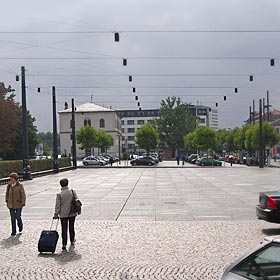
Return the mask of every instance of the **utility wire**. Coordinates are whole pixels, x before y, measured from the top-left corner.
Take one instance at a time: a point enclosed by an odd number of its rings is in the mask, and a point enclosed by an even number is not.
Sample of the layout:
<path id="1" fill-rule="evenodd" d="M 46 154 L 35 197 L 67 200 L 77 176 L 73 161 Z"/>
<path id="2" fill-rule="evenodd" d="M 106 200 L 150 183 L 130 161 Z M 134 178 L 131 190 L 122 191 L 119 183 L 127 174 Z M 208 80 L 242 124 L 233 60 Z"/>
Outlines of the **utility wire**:
<path id="1" fill-rule="evenodd" d="M 278 59 L 278 57 L 127 57 L 124 59 L 130 60 L 268 60 L 272 58 L 274 59 Z M 21 60 L 19 59 L 28 60 L 112 60 L 123 59 L 125 58 L 123 57 L 91 57 L 87 56 L 89 57 L 0 57 L 0 60 Z"/>
<path id="2" fill-rule="evenodd" d="M 118 33 L 280 33 L 280 30 L 267 29 L 265 30 L 251 30 L 247 29 L 249 30 L 119 30 Z M 115 31 L 108 31 L 96 30 L 94 31 L 0 31 L 0 34 L 94 34 L 115 33 Z"/>

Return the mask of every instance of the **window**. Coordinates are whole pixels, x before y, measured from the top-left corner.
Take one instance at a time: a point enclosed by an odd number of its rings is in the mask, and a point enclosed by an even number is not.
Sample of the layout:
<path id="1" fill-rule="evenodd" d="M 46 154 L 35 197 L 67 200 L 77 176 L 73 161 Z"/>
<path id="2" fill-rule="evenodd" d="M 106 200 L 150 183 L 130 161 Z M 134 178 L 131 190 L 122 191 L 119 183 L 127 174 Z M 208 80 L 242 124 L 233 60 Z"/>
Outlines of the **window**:
<path id="1" fill-rule="evenodd" d="M 105 128 L 105 120 L 104 119 L 100 119 L 100 128 Z"/>
<path id="2" fill-rule="evenodd" d="M 122 136 L 122 141 L 125 141 L 125 136 Z"/>
<path id="3" fill-rule="evenodd" d="M 124 125 L 124 120 L 121 120 L 121 125 Z"/>
<path id="4" fill-rule="evenodd" d="M 198 109 L 197 111 L 197 115 L 207 115 L 207 111 L 204 109 Z"/>
<path id="5" fill-rule="evenodd" d="M 84 119 L 84 126 L 88 126 L 86 125 L 91 126 L 91 120 L 89 119 Z"/>
<path id="6" fill-rule="evenodd" d="M 199 118 L 197 120 L 198 125 L 199 124 L 204 124 L 206 122 L 205 119 Z"/>
<path id="7" fill-rule="evenodd" d="M 120 129 L 122 130 L 122 133 L 126 133 L 125 132 L 124 128 Z"/>
<path id="8" fill-rule="evenodd" d="M 127 123 L 129 125 L 134 125 L 134 120 L 128 120 Z"/>
<path id="9" fill-rule="evenodd" d="M 128 128 L 128 133 L 134 133 L 135 131 L 135 129 L 133 128 Z"/>
<path id="10" fill-rule="evenodd" d="M 133 136 L 128 136 L 128 140 L 130 141 L 134 141 L 135 139 L 135 137 Z"/>
<path id="11" fill-rule="evenodd" d="M 137 123 L 139 125 L 144 125 L 145 121 L 143 120 L 138 120 Z"/>
<path id="12" fill-rule="evenodd" d="M 275 279 L 279 279 L 280 271 L 280 247 L 272 244 L 271 246 L 265 247 L 262 250 L 258 251 L 252 255 L 240 264 L 233 268 L 231 272 L 238 275 L 243 276 L 247 279 L 268 279 L 266 280 Z"/>

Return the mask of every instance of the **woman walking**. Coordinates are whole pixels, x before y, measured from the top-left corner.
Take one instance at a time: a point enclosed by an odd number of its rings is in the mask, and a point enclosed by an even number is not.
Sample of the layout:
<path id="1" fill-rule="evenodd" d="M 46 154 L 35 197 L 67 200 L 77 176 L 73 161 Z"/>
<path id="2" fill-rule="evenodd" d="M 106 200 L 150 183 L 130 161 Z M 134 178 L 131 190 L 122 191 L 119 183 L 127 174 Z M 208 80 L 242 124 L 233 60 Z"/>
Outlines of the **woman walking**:
<path id="1" fill-rule="evenodd" d="M 61 190 L 56 196 L 55 211 L 53 219 L 58 219 L 59 217 L 61 221 L 62 237 L 62 250 L 66 250 L 68 236 L 68 226 L 69 228 L 69 232 L 71 245 L 74 246 L 76 241 L 75 238 L 75 219 L 78 213 L 74 212 L 71 212 L 71 205 L 73 196 L 77 199 L 77 195 L 75 191 L 68 188 L 68 180 L 69 179 L 65 178 L 60 180 Z"/>
<path id="2" fill-rule="evenodd" d="M 22 232 L 23 228 L 23 224 L 21 215 L 22 211 L 22 209 L 25 205 L 26 201 L 26 197 L 24 188 L 22 184 L 18 181 L 19 177 L 17 173 L 11 173 L 10 176 L 10 183 L 7 185 L 5 199 L 6 202 L 10 212 L 11 220 L 12 231 L 11 236 L 15 236 L 16 234 L 16 222 L 19 229 L 19 232 Z"/>

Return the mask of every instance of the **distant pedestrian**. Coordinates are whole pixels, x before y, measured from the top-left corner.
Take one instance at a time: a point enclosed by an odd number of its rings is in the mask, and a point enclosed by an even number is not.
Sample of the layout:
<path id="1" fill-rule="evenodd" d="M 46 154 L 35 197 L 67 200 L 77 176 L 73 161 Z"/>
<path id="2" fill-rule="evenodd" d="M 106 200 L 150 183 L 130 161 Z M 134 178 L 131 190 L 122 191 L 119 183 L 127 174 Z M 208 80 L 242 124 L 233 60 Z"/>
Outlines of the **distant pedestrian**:
<path id="1" fill-rule="evenodd" d="M 16 234 L 16 222 L 20 233 L 23 229 L 23 224 L 21 215 L 22 211 L 22 208 L 25 206 L 26 202 L 26 196 L 24 188 L 22 184 L 18 181 L 19 177 L 17 173 L 11 173 L 10 176 L 10 183 L 7 185 L 5 199 L 6 202 L 10 212 L 11 220 L 12 231 L 11 236 L 15 236 Z"/>
<path id="2" fill-rule="evenodd" d="M 110 165 L 112 166 L 114 162 L 113 158 L 111 157 L 110 156 L 109 161 Z"/>
<path id="3" fill-rule="evenodd" d="M 76 241 L 75 236 L 75 220 L 78 213 L 71 212 L 71 206 L 73 195 L 77 200 L 78 198 L 76 192 L 73 190 L 69 189 L 68 184 L 68 180 L 69 179 L 65 178 L 60 180 L 61 189 L 60 193 L 57 194 L 56 199 L 55 207 L 55 211 L 53 219 L 58 219 L 59 217 L 61 221 L 62 239 L 62 250 L 66 250 L 68 236 L 67 238 L 68 225 L 69 226 L 69 230 L 71 245 L 74 246 Z"/>
<path id="4" fill-rule="evenodd" d="M 185 161 L 185 157 L 184 154 L 181 158 L 182 162 L 182 166 L 184 166 Z"/>
<path id="5" fill-rule="evenodd" d="M 177 165 L 181 164 L 180 163 L 180 158 L 181 158 L 179 154 L 176 156 Z"/>

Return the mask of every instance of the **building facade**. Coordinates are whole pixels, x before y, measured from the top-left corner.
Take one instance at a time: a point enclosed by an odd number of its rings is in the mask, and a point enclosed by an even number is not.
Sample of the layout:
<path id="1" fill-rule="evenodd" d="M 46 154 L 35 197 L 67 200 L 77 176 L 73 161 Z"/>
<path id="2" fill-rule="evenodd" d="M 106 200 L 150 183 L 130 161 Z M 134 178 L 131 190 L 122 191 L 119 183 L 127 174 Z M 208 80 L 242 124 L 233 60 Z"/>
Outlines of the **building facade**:
<path id="1" fill-rule="evenodd" d="M 216 130 L 218 130 L 218 110 L 208 107 L 201 105 L 190 105 L 189 108 L 192 113 L 196 118 L 197 119 L 197 123 L 199 126 L 203 126 L 215 129 Z"/>
<path id="2" fill-rule="evenodd" d="M 107 154 L 113 155 L 121 158 L 121 124 L 119 115 L 114 110 L 91 103 L 87 103 L 76 107 L 75 110 L 75 127 L 76 131 L 80 130 L 84 125 L 89 125 L 98 130 L 103 130 L 109 134 L 113 137 L 113 145 L 107 152 Z M 72 154 L 72 109 L 66 106 L 64 110 L 59 112 L 60 138 L 61 153 L 68 155 L 68 154 Z M 77 158 L 83 158 L 85 155 L 85 151 L 78 148 L 80 147 L 78 143 L 76 147 L 77 154 Z M 92 154 L 97 154 L 101 151 L 94 149 Z"/>
<path id="3" fill-rule="evenodd" d="M 122 151 L 125 152 L 125 151 L 129 153 L 137 153 L 145 151 L 139 148 L 135 142 L 135 134 L 138 129 L 143 125 L 148 123 L 153 119 L 154 119 L 158 118 L 158 114 L 159 110 L 157 109 L 152 109 L 150 110 L 127 110 L 117 111 L 118 114 L 121 120 L 122 138 Z"/>
<path id="4" fill-rule="evenodd" d="M 149 123 L 150 121 L 159 117 L 159 109 L 152 109 L 148 110 L 121 110 L 117 112 L 121 120 L 122 136 L 122 152 L 135 153 L 145 152 L 139 148 L 135 142 L 135 134 L 138 129 L 143 125 Z M 189 105 L 190 112 L 196 117 L 198 126 L 204 126 L 214 128 L 212 129 L 218 130 L 218 111 L 205 106 L 199 105 Z"/>

